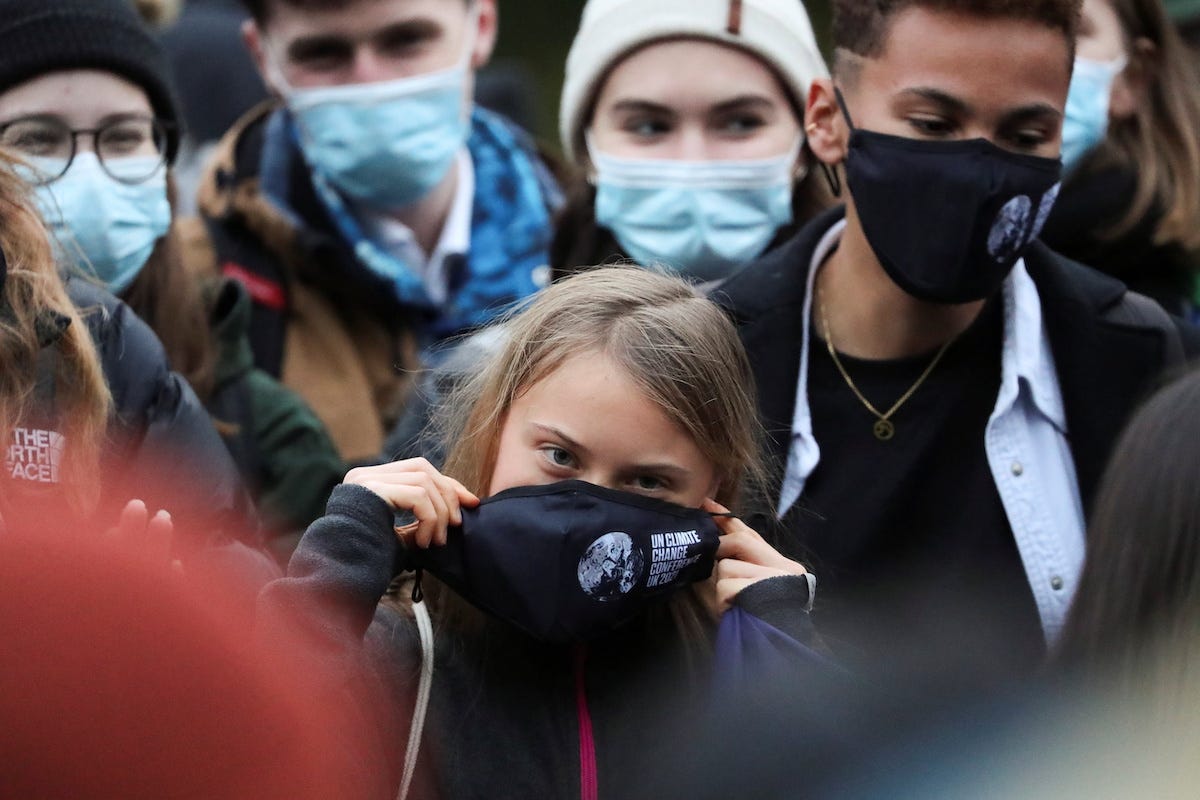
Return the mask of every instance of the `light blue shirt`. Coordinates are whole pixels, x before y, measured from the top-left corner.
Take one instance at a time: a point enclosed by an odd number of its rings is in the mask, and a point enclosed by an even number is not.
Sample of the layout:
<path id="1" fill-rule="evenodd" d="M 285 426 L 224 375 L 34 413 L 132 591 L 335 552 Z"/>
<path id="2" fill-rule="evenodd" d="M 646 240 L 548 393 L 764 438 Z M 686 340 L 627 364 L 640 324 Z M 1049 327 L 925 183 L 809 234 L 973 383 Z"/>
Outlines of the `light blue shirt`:
<path id="1" fill-rule="evenodd" d="M 1085 553 L 1085 522 L 1073 458 L 1068 445 L 1066 418 L 1054 360 L 1042 322 L 1042 310 L 1037 289 L 1022 261 L 1018 261 L 1003 286 L 1004 322 L 1000 387 L 996 403 L 985 430 L 984 443 L 987 459 L 1036 602 L 1046 641 L 1052 644 L 1059 636 L 1079 579 Z M 807 387 L 811 325 L 804 326 L 792 435 L 778 509 L 780 518 L 800 499 L 808 478 L 820 463 L 820 447 L 813 434 Z M 815 279 L 823 262 L 840 239 L 845 226 L 844 219 L 832 227 L 820 241 L 813 255 L 803 309 L 805 321 L 811 319 Z"/>

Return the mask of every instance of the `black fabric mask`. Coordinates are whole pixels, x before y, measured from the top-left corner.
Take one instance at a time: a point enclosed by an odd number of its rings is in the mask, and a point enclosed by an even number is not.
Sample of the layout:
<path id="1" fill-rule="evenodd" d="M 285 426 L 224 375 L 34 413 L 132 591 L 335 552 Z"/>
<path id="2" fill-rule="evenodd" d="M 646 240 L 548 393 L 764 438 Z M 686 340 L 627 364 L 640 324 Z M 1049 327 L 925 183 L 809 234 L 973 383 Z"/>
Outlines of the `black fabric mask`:
<path id="1" fill-rule="evenodd" d="M 1012 268 L 1040 232 L 1057 197 L 1061 172 L 1061 160 L 1010 152 L 984 139 L 931 141 L 894 136 L 855 128 L 839 90 L 837 98 L 851 131 L 845 164 L 846 178 L 866 239 L 889 277 L 909 295 L 925 301 L 955 304 L 985 299 L 997 291 Z"/>
<path id="2" fill-rule="evenodd" d="M 486 499 L 475 509 L 463 509 L 463 525 L 450 528 L 447 546 L 408 552 L 408 566 L 427 570 L 475 606 L 518 627 L 539 640 L 560 642 L 585 640 L 606 633 L 639 613 L 648 603 L 711 575 L 720 533 L 710 513 L 574 480 L 547 485 L 509 489 Z"/>

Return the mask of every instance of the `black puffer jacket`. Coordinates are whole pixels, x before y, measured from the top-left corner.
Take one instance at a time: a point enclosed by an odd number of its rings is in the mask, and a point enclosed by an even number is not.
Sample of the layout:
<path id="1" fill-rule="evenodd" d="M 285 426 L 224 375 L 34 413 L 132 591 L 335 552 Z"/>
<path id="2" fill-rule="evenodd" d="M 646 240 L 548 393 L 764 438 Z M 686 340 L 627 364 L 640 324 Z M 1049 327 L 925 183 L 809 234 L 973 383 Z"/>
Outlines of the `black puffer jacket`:
<path id="1" fill-rule="evenodd" d="M 169 509 L 178 528 L 194 529 L 216 537 L 230 534 L 253 541 L 258 534 L 239 473 L 206 412 L 184 379 L 170 369 L 163 347 L 148 327 L 121 301 L 83 279 L 68 276 L 65 281 L 69 297 L 78 308 L 96 346 L 104 375 L 112 396 L 112 415 L 101 460 L 102 497 L 98 520 L 113 522 L 132 491 L 151 508 Z M 13 436 L 49 441 L 62 431 L 62 421 L 55 417 L 54 376 L 56 347 L 46 346 L 40 369 L 38 395 L 31 419 L 22 422 Z M 9 460 L 23 456 L 30 464 L 43 455 L 31 450 L 19 454 L 9 453 Z M 46 471 L 40 476 L 27 474 L 43 483 L 56 483 L 57 478 Z"/>

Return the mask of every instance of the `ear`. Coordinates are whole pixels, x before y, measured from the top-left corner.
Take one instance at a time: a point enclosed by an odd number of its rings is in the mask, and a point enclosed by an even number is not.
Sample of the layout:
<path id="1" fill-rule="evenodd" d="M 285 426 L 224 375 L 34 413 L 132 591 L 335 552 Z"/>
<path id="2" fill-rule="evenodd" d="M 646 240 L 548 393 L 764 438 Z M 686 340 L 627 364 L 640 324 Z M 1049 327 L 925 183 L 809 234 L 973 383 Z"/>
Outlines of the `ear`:
<path id="1" fill-rule="evenodd" d="M 1110 119 L 1116 121 L 1127 119 L 1135 115 L 1138 109 L 1148 103 L 1149 84 L 1156 78 L 1159 51 L 1153 42 L 1146 38 L 1140 37 L 1133 41 L 1128 65 L 1113 81 L 1110 97 L 1109 112 Z"/>
<path id="2" fill-rule="evenodd" d="M 241 30 L 242 39 L 253 60 L 260 77 L 271 93 L 277 95 L 282 94 L 281 87 L 276 86 L 273 77 L 274 71 L 268 68 L 267 55 L 261 32 L 256 23 L 253 19 L 248 19 L 242 23 Z"/>
<path id="3" fill-rule="evenodd" d="M 478 23 L 474 47 L 471 56 L 471 69 L 479 69 L 486 65 L 490 59 L 494 50 L 498 34 L 498 9 L 495 0 L 475 0 L 479 7 L 478 12 Z"/>
<path id="4" fill-rule="evenodd" d="M 820 78 L 813 81 L 810 87 L 805 115 L 805 131 L 807 144 L 817 160 L 831 166 L 839 165 L 846 157 L 849 131 L 837 101 L 833 81 L 828 78 Z"/>

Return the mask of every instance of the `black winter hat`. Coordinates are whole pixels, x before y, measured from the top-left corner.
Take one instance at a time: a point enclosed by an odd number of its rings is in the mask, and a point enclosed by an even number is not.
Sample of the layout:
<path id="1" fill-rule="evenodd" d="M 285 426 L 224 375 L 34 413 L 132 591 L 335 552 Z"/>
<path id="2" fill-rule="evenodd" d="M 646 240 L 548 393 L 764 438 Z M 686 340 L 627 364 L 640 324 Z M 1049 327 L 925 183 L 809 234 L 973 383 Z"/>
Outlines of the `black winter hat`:
<path id="1" fill-rule="evenodd" d="M 170 68 L 163 49 L 139 17 L 130 0 L 0 0 L 0 93 L 46 73 L 74 69 L 98 69 L 113 72 L 140 86 L 146 93 L 156 116 L 172 124 L 168 145 L 168 157 L 173 160 L 178 149 L 180 116 L 170 76 Z"/>

